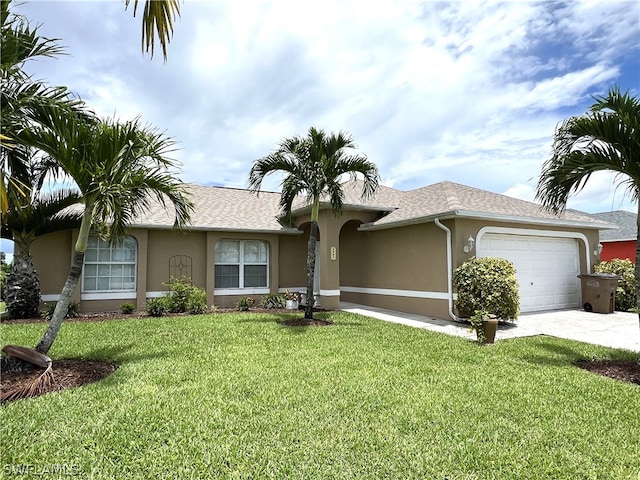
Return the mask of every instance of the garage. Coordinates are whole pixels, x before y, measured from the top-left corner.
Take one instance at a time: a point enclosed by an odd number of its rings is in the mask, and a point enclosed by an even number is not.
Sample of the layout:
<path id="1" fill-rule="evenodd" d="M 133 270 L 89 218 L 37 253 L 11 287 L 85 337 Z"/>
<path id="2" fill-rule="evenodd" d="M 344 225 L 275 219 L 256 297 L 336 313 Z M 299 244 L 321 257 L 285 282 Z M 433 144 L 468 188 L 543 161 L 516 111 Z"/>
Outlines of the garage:
<path id="1" fill-rule="evenodd" d="M 519 282 L 521 312 L 528 312 L 579 307 L 580 302 L 580 285 L 577 276 L 580 272 L 580 266 L 578 242 L 576 238 L 496 233 L 486 233 L 479 238 L 476 253 L 478 257 L 494 257 L 505 258 L 513 263 L 517 271 L 516 275 Z"/>

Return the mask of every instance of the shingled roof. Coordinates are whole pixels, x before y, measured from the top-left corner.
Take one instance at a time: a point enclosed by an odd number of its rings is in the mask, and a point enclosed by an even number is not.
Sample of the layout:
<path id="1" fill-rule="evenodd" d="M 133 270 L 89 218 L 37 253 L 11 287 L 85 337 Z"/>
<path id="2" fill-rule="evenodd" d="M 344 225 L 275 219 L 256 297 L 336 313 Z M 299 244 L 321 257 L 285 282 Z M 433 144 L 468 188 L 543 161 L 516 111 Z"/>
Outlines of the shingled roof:
<path id="1" fill-rule="evenodd" d="M 407 224 L 428 222 L 438 218 L 480 218 L 500 221 L 546 225 L 559 225 L 598 229 L 611 228 L 610 224 L 586 213 L 568 210 L 558 217 L 534 203 L 447 181 L 409 191 L 403 191 L 380 185 L 374 196 L 366 201 L 361 198 L 363 181 L 354 179 L 344 184 L 344 208 L 352 210 L 369 210 L 381 212 L 382 216 L 377 221 L 363 225 L 362 229 L 374 229 L 391 228 Z M 275 233 L 299 233 L 299 230 L 285 227 L 278 221 L 280 192 L 261 192 L 257 195 L 249 190 L 236 188 L 205 186 L 191 184 L 187 186 L 188 195 L 195 205 L 190 230 L 270 232 Z M 173 224 L 174 215 L 171 208 L 166 211 L 157 203 L 149 211 L 135 220 L 132 225 L 144 228 L 170 228 Z M 294 214 L 304 214 L 309 208 L 305 198 L 300 198 L 293 205 Z M 329 207 L 328 199 L 324 198 L 322 204 L 324 208 Z"/>
<path id="2" fill-rule="evenodd" d="M 196 207 L 192 215 L 192 223 L 188 228 L 194 230 L 249 231 L 285 233 L 297 233 L 297 229 L 286 228 L 278 222 L 280 193 L 262 191 L 258 195 L 245 189 L 187 184 L 187 194 Z M 133 224 L 138 227 L 157 228 L 171 228 L 175 217 L 171 206 L 166 210 L 159 204 L 154 203 L 152 207 L 146 214 L 139 217 Z"/>
<path id="3" fill-rule="evenodd" d="M 403 191 L 381 186 L 372 200 L 361 201 L 362 181 L 356 180 L 345 186 L 345 207 L 370 209 L 375 206 L 382 204 L 387 207 L 379 210 L 390 212 L 376 221 L 362 226 L 363 229 L 372 229 L 391 228 L 405 224 L 428 222 L 436 218 L 481 218 L 514 222 L 522 222 L 538 224 L 550 224 L 591 228 L 610 228 L 607 222 L 599 221 L 588 214 L 569 209 L 559 216 L 544 209 L 538 204 L 451 182 L 445 181 L 410 191 Z"/>
<path id="4" fill-rule="evenodd" d="M 344 208 L 363 210 L 386 211 L 392 211 L 400 207 L 403 198 L 406 193 L 402 191 L 385 186 L 379 185 L 373 197 L 366 200 L 362 199 L 363 181 L 359 180 L 352 180 L 343 184 L 343 191 L 344 195 L 343 204 Z M 292 208 L 293 212 L 299 214 L 309 210 L 310 208 L 306 201 L 306 197 L 301 196 L 293 203 Z M 325 206 L 329 206 L 329 197 L 324 194 L 320 202 Z"/>
<path id="5" fill-rule="evenodd" d="M 610 223 L 616 225 L 619 229 L 600 231 L 600 241 L 617 241 L 636 240 L 637 236 L 637 214 L 626 211 L 618 210 L 619 211 L 603 212 L 592 214 L 593 216 Z"/>
<path id="6" fill-rule="evenodd" d="M 568 210 L 560 215 L 556 215 L 546 210 L 536 203 L 526 201 L 480 189 L 446 181 L 406 192 L 403 202 L 397 210 L 375 222 L 375 226 L 382 226 L 400 223 L 415 223 L 421 221 L 427 221 L 436 217 L 489 218 L 496 220 L 536 223 L 543 224 L 549 223 L 596 228 L 603 223 L 596 220 L 584 213 Z"/>

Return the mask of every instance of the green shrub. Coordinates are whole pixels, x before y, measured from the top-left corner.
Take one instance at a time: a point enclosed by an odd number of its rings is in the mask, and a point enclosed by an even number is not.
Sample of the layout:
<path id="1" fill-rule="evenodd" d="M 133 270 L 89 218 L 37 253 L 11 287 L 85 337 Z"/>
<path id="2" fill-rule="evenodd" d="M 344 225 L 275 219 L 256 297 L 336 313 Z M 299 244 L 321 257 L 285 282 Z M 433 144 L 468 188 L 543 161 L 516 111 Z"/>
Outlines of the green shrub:
<path id="1" fill-rule="evenodd" d="M 156 317 L 160 317 L 164 315 L 167 310 L 167 306 L 166 297 L 162 297 L 150 298 L 146 300 L 146 312 L 151 316 Z"/>
<path id="2" fill-rule="evenodd" d="M 125 303 L 121 305 L 120 309 L 123 314 L 132 314 L 135 309 L 135 308 L 134 304 L 130 303 Z"/>
<path id="3" fill-rule="evenodd" d="M 169 313 L 179 313 L 188 312 L 196 314 L 201 314 L 207 312 L 206 294 L 206 290 L 194 286 L 189 278 L 183 277 L 179 279 L 172 278 L 169 282 L 164 284 L 169 290 L 165 296 L 166 308 Z"/>
<path id="4" fill-rule="evenodd" d="M 192 287 L 189 298 L 188 305 L 188 311 L 193 314 L 203 314 L 207 312 L 207 296 L 205 290 L 197 287 Z"/>
<path id="5" fill-rule="evenodd" d="M 171 278 L 169 282 L 162 284 L 169 288 L 169 292 L 167 296 L 167 310 L 172 313 L 180 313 L 188 311 L 189 305 L 189 301 L 193 287 L 191 280 L 185 277 L 179 279 Z"/>
<path id="6" fill-rule="evenodd" d="M 255 302 L 253 298 L 249 297 L 242 297 L 238 302 L 236 308 L 237 306 L 237 310 L 242 311 L 249 311 L 252 306 L 253 306 Z"/>
<path id="7" fill-rule="evenodd" d="M 473 315 L 470 316 L 469 321 L 472 330 L 476 332 L 477 338 L 480 343 L 484 343 L 486 340 L 483 327 L 483 322 L 488 321 L 491 317 L 487 312 L 480 310 L 476 310 Z"/>
<path id="8" fill-rule="evenodd" d="M 5 297 L 5 293 L 6 277 L 11 273 L 12 267 L 11 263 L 8 264 L 3 261 L 0 261 L 0 300 L 4 301 Z"/>
<path id="9" fill-rule="evenodd" d="M 67 308 L 67 311 L 64 318 L 75 318 L 79 316 L 79 302 L 71 301 Z M 47 320 L 51 320 L 57 304 L 55 303 L 45 303 L 41 315 Z"/>
<path id="10" fill-rule="evenodd" d="M 286 305 L 286 299 L 284 294 L 278 293 L 270 294 L 263 297 L 261 303 L 261 307 L 268 309 L 284 309 Z"/>
<path id="11" fill-rule="evenodd" d="M 616 291 L 615 302 L 615 309 L 621 311 L 628 311 L 636 309 L 636 284 L 634 268 L 634 264 L 628 259 L 616 259 L 609 261 L 603 261 L 594 266 L 594 271 L 597 273 L 614 274 L 619 276 L 618 286 Z"/>
<path id="12" fill-rule="evenodd" d="M 515 268 L 512 263 L 504 259 L 498 258 L 485 257 L 483 258 L 473 258 L 465 262 L 454 271 L 453 283 L 457 291 L 457 299 L 456 306 L 460 315 L 467 318 L 471 316 L 478 310 L 494 316 L 501 321 L 510 321 L 516 319 L 519 313 L 519 292 Z"/>

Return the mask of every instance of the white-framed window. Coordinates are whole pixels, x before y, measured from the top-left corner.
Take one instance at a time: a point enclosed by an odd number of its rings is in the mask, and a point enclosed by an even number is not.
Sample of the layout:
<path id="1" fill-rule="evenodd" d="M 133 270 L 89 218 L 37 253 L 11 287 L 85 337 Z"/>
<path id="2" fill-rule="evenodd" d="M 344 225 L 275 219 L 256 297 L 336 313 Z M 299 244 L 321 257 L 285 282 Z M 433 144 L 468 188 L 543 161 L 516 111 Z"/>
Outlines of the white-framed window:
<path id="1" fill-rule="evenodd" d="M 125 237 L 112 245 L 96 236 L 89 237 L 84 259 L 83 278 L 83 284 L 82 291 L 94 293 L 105 292 L 131 292 L 136 290 L 137 241 L 132 237 Z"/>
<path id="2" fill-rule="evenodd" d="M 268 288 L 268 263 L 269 251 L 267 242 L 258 240 L 240 240 L 224 239 L 217 242 L 215 248 L 215 289 L 244 288 Z"/>

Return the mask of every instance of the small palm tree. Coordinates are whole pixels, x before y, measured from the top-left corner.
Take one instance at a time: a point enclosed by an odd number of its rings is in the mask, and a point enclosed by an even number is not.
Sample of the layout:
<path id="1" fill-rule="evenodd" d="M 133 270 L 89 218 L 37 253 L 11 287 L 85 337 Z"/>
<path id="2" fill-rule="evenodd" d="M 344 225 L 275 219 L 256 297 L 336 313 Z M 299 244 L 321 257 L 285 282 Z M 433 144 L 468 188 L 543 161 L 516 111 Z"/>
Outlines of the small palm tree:
<path id="1" fill-rule="evenodd" d="M 97 228 L 102 236 L 110 241 L 114 241 L 126 232 L 127 227 L 136 216 L 149 209 L 153 201 L 157 201 L 167 208 L 167 200 L 172 204 L 175 215 L 174 228 L 183 228 L 189 223 L 193 205 L 187 197 L 184 184 L 175 176 L 174 168 L 177 164 L 168 157 L 175 142 L 151 127 L 141 126 L 138 119 L 124 123 L 109 119 L 89 121 L 83 117 L 64 114 L 50 119 L 49 125 L 37 125 L 30 132 L 29 141 L 47 155 L 53 173 L 62 173 L 73 180 L 80 193 L 81 201 L 84 207 L 71 268 L 48 328 L 35 349 L 42 353 L 47 353 L 56 337 L 81 274 L 84 257 L 91 228 Z"/>
<path id="2" fill-rule="evenodd" d="M 640 100 L 627 92 L 623 94 L 617 86 L 609 90 L 608 95 L 601 97 L 594 97 L 596 101 L 585 115 L 569 118 L 557 127 L 554 138 L 552 157 L 544 163 L 541 176 L 537 186 L 536 197 L 545 207 L 557 213 L 565 209 L 569 196 L 582 190 L 592 173 L 600 171 L 612 171 L 617 173 L 619 182 L 626 187 L 626 191 L 637 203 L 640 198 Z M 637 284 L 636 301 L 640 309 L 640 262 L 636 262 L 635 275 Z M 637 258 L 640 258 L 640 242 L 637 247 Z M 640 223 L 637 231 L 640 239 Z"/>
<path id="3" fill-rule="evenodd" d="M 25 198 L 21 205 L 15 206 L 4 215 L 2 229 L 2 236 L 13 240 L 16 248 L 11 272 L 7 277 L 5 286 L 6 292 L 5 296 L 7 308 L 10 316 L 14 318 L 33 318 L 39 315 L 40 294 L 39 279 L 30 254 L 30 245 L 37 236 L 78 227 L 80 223 L 81 215 L 79 211 L 67 208 L 80 201 L 80 195 L 74 190 L 62 189 L 51 192 L 41 193 L 42 186 L 35 176 L 30 183 L 25 179 L 24 184 L 31 184 L 30 191 L 31 195 Z"/>
<path id="4" fill-rule="evenodd" d="M 290 216 L 294 199 L 300 195 L 305 195 L 308 203 L 311 207 L 311 226 L 308 244 L 307 265 L 307 302 L 305 312 L 305 319 L 313 319 L 313 284 L 315 269 L 315 253 L 318 230 L 320 200 L 325 195 L 329 197 L 332 209 L 337 216 L 341 213 L 344 195 L 340 181 L 344 174 L 349 174 L 354 179 L 359 172 L 364 178 L 362 198 L 370 198 L 377 188 L 379 180 L 378 170 L 375 164 L 367 160 L 367 156 L 351 152 L 355 145 L 350 135 L 343 132 L 327 134 L 322 130 L 311 127 L 306 137 L 296 136 L 282 141 L 275 152 L 255 161 L 249 175 L 249 185 L 251 190 L 259 193 L 263 180 L 268 175 L 279 171 L 286 175 L 281 183 L 282 189 L 280 204 L 283 217 Z"/>

